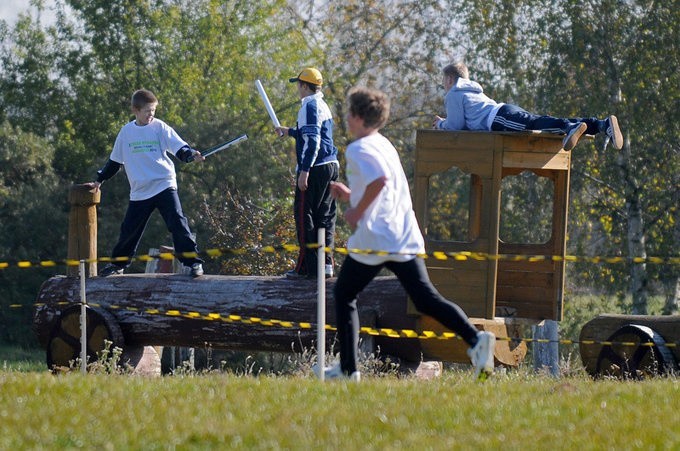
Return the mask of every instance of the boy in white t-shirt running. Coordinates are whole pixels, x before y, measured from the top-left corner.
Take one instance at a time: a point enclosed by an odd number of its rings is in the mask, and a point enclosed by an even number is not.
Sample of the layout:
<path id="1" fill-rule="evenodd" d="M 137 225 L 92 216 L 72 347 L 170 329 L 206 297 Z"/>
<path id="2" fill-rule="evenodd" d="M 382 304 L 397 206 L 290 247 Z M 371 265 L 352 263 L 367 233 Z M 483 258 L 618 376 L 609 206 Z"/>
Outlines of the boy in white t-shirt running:
<path id="1" fill-rule="evenodd" d="M 357 364 L 359 325 L 356 297 L 384 267 L 395 274 L 419 311 L 436 319 L 463 339 L 470 347 L 468 353 L 475 368 L 475 376 L 482 378 L 493 372 L 495 337 L 491 332 L 479 332 L 472 324 L 459 306 L 443 297 L 431 283 L 423 260 L 415 256 L 425 252 L 423 239 L 412 206 L 408 183 L 396 149 L 379 131 L 388 119 L 390 103 L 386 95 L 379 91 L 366 88 L 354 88 L 348 93 L 347 127 L 355 140 L 346 149 L 346 175 L 349 187 L 341 183 L 333 183 L 331 187 L 333 196 L 340 201 L 349 202 L 351 207 L 345 210 L 344 217 L 354 231 L 347 243 L 347 249 L 355 249 L 389 251 L 390 255 L 369 255 L 361 253 L 350 253 L 343 263 L 335 288 L 335 297 L 338 335 L 340 343 L 340 364 L 325 370 L 325 377 L 360 379 Z"/>
<path id="2" fill-rule="evenodd" d="M 97 181 L 89 183 L 96 190 L 100 189 L 101 184 L 113 176 L 124 166 L 130 185 L 130 200 L 125 217 L 121 226 L 120 237 L 112 252 L 112 258 L 123 257 L 131 259 L 134 255 L 147 223 L 154 210 L 158 209 L 173 238 L 174 248 L 179 260 L 189 268 L 192 276 L 197 277 L 203 274 L 202 261 L 197 255 L 198 249 L 183 212 L 177 190 L 177 183 L 174 163 L 167 152 L 171 152 L 180 160 L 187 163 L 195 160 L 202 161 L 206 159 L 198 151 L 193 149 L 168 125 L 154 116 L 158 101 L 151 91 L 142 89 L 133 93 L 131 100 L 131 109 L 136 118 L 122 127 L 116 139 L 110 158 L 102 169 L 98 171 Z M 125 268 L 131 263 L 127 261 L 110 263 L 99 272 L 99 276 L 104 277 L 123 273 Z M 180 255 L 184 253 L 192 253 L 196 255 L 191 257 Z"/>

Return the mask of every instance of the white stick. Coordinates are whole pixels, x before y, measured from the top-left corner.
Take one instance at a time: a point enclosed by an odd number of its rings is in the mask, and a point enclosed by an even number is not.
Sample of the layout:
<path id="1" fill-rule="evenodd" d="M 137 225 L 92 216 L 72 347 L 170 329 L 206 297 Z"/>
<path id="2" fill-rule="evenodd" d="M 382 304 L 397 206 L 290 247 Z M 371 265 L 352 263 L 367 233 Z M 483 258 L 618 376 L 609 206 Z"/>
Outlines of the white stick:
<path id="1" fill-rule="evenodd" d="M 80 323 L 81 333 L 81 350 L 80 354 L 81 362 L 81 374 L 87 374 L 87 342 L 86 319 L 87 312 L 86 305 L 85 274 L 85 260 L 80 260 L 79 268 L 80 270 L 80 289 L 81 311 Z"/>
<path id="2" fill-rule="evenodd" d="M 255 83 L 259 93 L 264 103 L 266 109 L 273 123 L 274 127 L 278 128 L 280 125 L 279 121 L 276 116 L 276 114 L 261 83 L 260 80 L 256 80 Z"/>
<path id="3" fill-rule="evenodd" d="M 206 153 L 202 153 L 202 157 L 207 157 L 215 153 L 219 152 L 240 142 L 248 139 L 248 136 L 245 134 L 234 139 L 216 147 L 211 149 L 207 149 Z"/>
<path id="4" fill-rule="evenodd" d="M 317 308 L 317 343 L 318 357 L 319 379 L 324 382 L 325 376 L 325 323 L 326 315 L 325 268 L 325 229 L 321 228 L 318 232 L 318 240 L 319 248 L 317 252 L 317 287 L 318 291 Z"/>

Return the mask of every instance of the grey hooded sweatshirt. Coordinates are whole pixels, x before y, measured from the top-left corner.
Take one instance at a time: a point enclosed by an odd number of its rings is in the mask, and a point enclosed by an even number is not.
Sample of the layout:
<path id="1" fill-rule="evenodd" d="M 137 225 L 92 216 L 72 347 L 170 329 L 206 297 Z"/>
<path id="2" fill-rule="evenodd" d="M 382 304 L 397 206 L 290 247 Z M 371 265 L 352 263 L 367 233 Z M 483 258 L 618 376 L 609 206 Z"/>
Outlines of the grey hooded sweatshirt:
<path id="1" fill-rule="evenodd" d="M 484 94 L 481 86 L 477 82 L 459 77 L 454 85 L 448 92 L 445 97 L 445 106 L 447 117 L 437 124 L 437 128 L 448 130 L 491 130 L 491 125 L 498 111 L 504 103 L 498 103 Z"/>

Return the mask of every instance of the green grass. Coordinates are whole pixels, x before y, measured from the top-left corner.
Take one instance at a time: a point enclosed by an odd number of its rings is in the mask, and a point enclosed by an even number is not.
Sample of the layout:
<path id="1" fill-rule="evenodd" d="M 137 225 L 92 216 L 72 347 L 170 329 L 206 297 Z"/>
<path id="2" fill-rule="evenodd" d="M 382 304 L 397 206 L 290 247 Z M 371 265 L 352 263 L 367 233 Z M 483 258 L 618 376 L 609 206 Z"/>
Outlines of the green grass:
<path id="1" fill-rule="evenodd" d="M 311 377 L 239 377 L 216 373 L 198 376 L 153 378 L 101 374 L 56 376 L 46 373 L 0 372 L 0 449 L 51 449 L 74 448 L 101 449 L 218 449 L 226 448 L 289 449 L 558 449 L 679 449 L 678 409 L 680 402 L 680 379 L 661 378 L 640 382 L 594 381 L 584 377 L 554 379 L 518 371 L 498 375 L 484 384 L 471 381 L 470 372 L 447 371 L 443 377 L 432 381 L 395 378 L 367 378 L 359 384 L 340 382 L 322 383 Z"/>
<path id="2" fill-rule="evenodd" d="M 560 346 L 571 359 L 561 361 L 562 378 L 556 379 L 530 372 L 530 358 L 517 370 L 502 372 L 483 384 L 472 381 L 469 370 L 448 369 L 440 379 L 425 381 L 396 377 L 394 371 L 381 378 L 370 368 L 361 384 L 321 383 L 308 375 L 310 355 L 295 356 L 300 369 L 284 376 L 253 376 L 252 365 L 240 365 L 239 376 L 216 371 L 205 374 L 179 371 L 174 377 L 150 378 L 116 374 L 90 374 L 84 377 L 76 372 L 54 376 L 45 371 L 45 352 L 0 345 L 0 449 L 252 449 L 498 449 L 507 450 L 638 449 L 680 449 L 680 430 L 677 419 L 680 402 L 680 380 L 677 376 L 636 382 L 594 381 L 583 373 L 577 346 Z M 591 296 L 568 300 L 561 338 L 577 338 L 581 325 L 599 312 L 616 311 L 613 301 Z"/>
<path id="3" fill-rule="evenodd" d="M 0 370 L 23 371 L 44 371 L 47 367 L 45 350 L 38 348 L 34 348 L 28 349 L 21 347 L 9 345 L 0 345 Z"/>

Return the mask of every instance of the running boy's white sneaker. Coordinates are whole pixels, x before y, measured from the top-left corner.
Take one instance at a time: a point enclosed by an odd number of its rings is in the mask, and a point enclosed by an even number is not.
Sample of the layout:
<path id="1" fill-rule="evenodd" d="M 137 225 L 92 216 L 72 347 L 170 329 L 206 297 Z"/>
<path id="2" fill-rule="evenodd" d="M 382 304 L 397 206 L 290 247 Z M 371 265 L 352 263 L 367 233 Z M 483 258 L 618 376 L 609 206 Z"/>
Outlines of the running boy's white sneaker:
<path id="1" fill-rule="evenodd" d="M 483 380 L 493 373 L 494 369 L 494 351 L 496 338 L 493 333 L 485 331 L 480 331 L 477 336 L 478 340 L 476 345 L 472 348 L 467 349 L 467 353 L 471 360 L 472 364 L 475 369 L 474 376 L 477 379 Z"/>
<path id="2" fill-rule="evenodd" d="M 324 368 L 324 380 L 348 380 L 354 382 L 360 382 L 361 378 L 360 372 L 356 371 L 349 375 L 345 374 L 341 369 L 339 363 L 331 367 Z M 315 374 L 319 377 L 319 368 L 316 364 L 312 367 Z"/>

